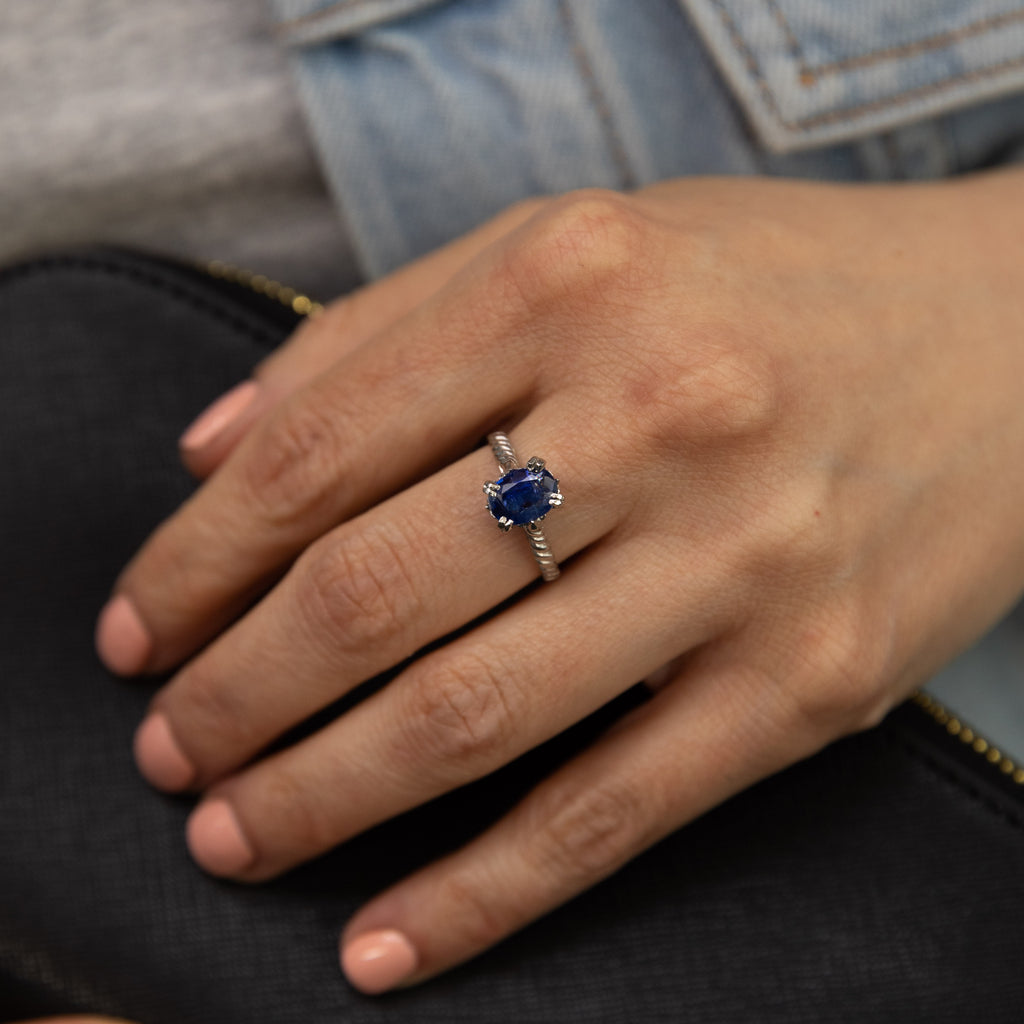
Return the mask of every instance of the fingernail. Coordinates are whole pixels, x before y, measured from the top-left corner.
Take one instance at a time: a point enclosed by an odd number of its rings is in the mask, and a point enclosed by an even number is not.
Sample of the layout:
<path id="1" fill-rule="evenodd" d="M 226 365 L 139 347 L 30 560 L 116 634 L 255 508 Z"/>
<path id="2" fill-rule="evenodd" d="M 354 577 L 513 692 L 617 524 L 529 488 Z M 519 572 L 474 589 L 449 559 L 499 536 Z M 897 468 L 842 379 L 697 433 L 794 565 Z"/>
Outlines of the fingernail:
<path id="1" fill-rule="evenodd" d="M 97 652 L 107 668 L 119 675 L 130 676 L 141 672 L 149 659 L 152 649 L 152 640 L 130 599 L 123 595 L 118 595 L 109 601 L 101 612 L 98 620 L 95 639 Z"/>
<path id="2" fill-rule="evenodd" d="M 218 398 L 194 420 L 181 437 L 179 443 L 181 448 L 188 451 L 193 451 L 203 447 L 210 442 L 241 414 L 246 407 L 254 400 L 259 390 L 258 384 L 254 381 L 248 380 L 239 384 Z"/>
<path id="3" fill-rule="evenodd" d="M 225 799 L 213 798 L 200 804 L 189 818 L 186 829 L 187 844 L 192 855 L 199 865 L 212 874 L 219 876 L 233 876 L 243 871 L 255 861 L 255 854 L 244 834 L 232 807 Z"/>
<path id="4" fill-rule="evenodd" d="M 134 736 L 134 754 L 137 766 L 145 779 L 156 788 L 170 792 L 177 792 L 188 788 L 196 776 L 196 769 L 180 748 L 172 732 L 166 716 L 160 712 L 153 712 L 141 723 Z"/>
<path id="5" fill-rule="evenodd" d="M 389 929 L 369 932 L 359 936 L 345 945 L 341 955 L 341 966 L 349 981 L 358 989 L 367 994 L 377 994 L 387 991 L 408 977 L 417 968 L 418 956 L 415 949 L 407 937 L 397 930 Z"/>

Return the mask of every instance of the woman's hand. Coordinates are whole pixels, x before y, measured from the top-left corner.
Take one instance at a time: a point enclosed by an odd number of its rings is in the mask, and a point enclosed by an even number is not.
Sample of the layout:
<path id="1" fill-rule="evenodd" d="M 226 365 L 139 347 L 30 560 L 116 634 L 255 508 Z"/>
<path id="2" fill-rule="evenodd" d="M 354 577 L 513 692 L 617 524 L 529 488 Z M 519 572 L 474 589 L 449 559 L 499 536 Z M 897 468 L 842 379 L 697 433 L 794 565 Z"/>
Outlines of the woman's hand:
<path id="1" fill-rule="evenodd" d="M 646 676 L 660 679 L 654 696 L 472 842 L 399 883 L 364 907 L 345 928 L 343 966 L 366 992 L 420 981 L 466 959 L 596 882 L 664 835 L 748 785 L 848 732 L 867 727 L 1002 614 L 1024 585 L 1024 270 L 1019 173 L 944 184 L 858 187 L 747 180 L 680 180 L 627 196 L 589 191 L 518 207 L 476 233 L 325 311 L 257 371 L 254 382 L 185 436 L 187 462 L 208 480 L 127 566 L 98 627 L 99 652 L 123 675 L 183 666 L 158 695 L 136 738 L 139 767 L 157 788 L 201 792 L 187 835 L 195 859 L 210 872 L 252 882 L 269 878 L 396 814 L 489 772 L 569 726 Z M 485 510 L 481 484 L 499 473 L 480 437 L 493 428 L 507 429 L 521 457 L 544 456 L 566 499 L 543 525 L 564 572 L 559 581 L 525 590 L 539 575 L 525 537 L 502 534 Z M 413 661 L 393 682 L 302 742 L 249 764 L 275 737 L 361 683 L 524 591 L 518 603 Z"/>

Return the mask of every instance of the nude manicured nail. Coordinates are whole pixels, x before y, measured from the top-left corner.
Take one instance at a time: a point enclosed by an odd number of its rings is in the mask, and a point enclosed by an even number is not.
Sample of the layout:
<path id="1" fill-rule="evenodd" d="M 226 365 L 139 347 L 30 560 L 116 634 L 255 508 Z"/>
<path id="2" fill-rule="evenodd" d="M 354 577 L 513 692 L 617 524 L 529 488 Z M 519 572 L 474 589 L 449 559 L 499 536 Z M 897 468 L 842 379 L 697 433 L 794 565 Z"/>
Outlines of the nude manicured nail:
<path id="1" fill-rule="evenodd" d="M 141 672 L 148 660 L 152 650 L 152 639 L 131 601 L 125 595 L 118 595 L 109 601 L 100 613 L 96 631 L 96 650 L 107 668 L 119 675 L 129 676 Z"/>
<path id="2" fill-rule="evenodd" d="M 136 732 L 134 740 L 134 754 L 137 766 L 145 779 L 156 788 L 169 792 L 178 792 L 190 786 L 196 775 L 196 769 L 181 749 L 175 738 L 165 715 L 160 712 L 152 712 L 141 724 Z"/>
<path id="3" fill-rule="evenodd" d="M 346 944 L 341 955 L 341 966 L 349 981 L 358 989 L 367 994 L 378 994 L 388 990 L 408 977 L 417 968 L 418 958 L 416 950 L 406 936 L 396 930 L 389 929 L 369 932 L 357 937 Z"/>
<path id="4" fill-rule="evenodd" d="M 188 820 L 186 834 L 189 850 L 198 864 L 211 874 L 222 876 L 235 876 L 255 862 L 255 854 L 244 834 L 232 807 L 226 800 L 214 798 L 200 804 Z"/>
<path id="5" fill-rule="evenodd" d="M 193 451 L 203 447 L 210 442 L 244 411 L 255 398 L 259 390 L 257 383 L 250 380 L 241 383 L 221 396 L 196 418 L 183 434 L 179 442 L 181 448 L 188 451 Z"/>

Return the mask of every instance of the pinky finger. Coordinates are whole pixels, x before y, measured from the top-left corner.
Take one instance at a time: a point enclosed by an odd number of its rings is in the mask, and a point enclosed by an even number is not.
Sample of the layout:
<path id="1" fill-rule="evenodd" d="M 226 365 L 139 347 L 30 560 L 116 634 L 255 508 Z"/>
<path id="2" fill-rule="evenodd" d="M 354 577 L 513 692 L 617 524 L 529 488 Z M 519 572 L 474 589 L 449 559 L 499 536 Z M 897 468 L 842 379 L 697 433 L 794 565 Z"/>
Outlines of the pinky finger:
<path id="1" fill-rule="evenodd" d="M 341 966 L 358 989 L 373 994 L 423 981 L 469 959 L 605 878 L 667 834 L 759 779 L 812 752 L 821 742 L 783 728 L 763 728 L 765 717 L 782 709 L 762 706 L 772 690 L 734 666 L 710 667 L 693 663 L 648 702 L 625 717 L 590 748 L 545 780 L 494 826 L 466 846 L 406 878 L 367 904 L 350 920 L 342 937 Z M 759 749 L 742 740 L 753 735 L 764 736 Z M 747 701 L 730 700 L 728 694 L 747 696 Z"/>

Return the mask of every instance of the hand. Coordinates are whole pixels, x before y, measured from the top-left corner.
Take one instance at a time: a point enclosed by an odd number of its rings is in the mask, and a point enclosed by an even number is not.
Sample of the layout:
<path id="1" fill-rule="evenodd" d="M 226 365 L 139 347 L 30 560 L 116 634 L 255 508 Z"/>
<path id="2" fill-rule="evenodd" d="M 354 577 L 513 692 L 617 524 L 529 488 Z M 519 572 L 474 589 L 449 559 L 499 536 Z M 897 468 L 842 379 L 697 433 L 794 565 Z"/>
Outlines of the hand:
<path id="1" fill-rule="evenodd" d="M 658 692 L 473 842 L 403 880 L 360 910 L 345 928 L 343 966 L 366 992 L 418 982 L 464 960 L 611 873 L 647 846 L 732 794 L 842 735 L 868 726 L 1002 614 L 1024 583 L 1024 314 L 1019 173 L 942 184 L 858 187 L 747 180 L 671 181 L 630 196 L 588 191 L 516 208 L 470 237 L 327 310 L 259 369 L 227 425 L 192 431 L 185 459 L 209 480 L 155 533 L 123 573 L 98 629 L 99 652 L 124 675 L 184 665 L 158 695 L 136 739 L 138 765 L 157 788 L 202 792 L 187 835 L 195 859 L 210 872 L 251 882 L 269 878 L 400 812 L 487 773 L 574 723 L 642 678 L 659 675 Z M 491 428 L 507 429 L 522 458 L 543 455 L 567 498 L 544 525 L 565 572 L 556 583 L 531 587 L 538 570 L 522 535 L 502 535 L 483 508 L 482 481 L 496 478 L 495 458 L 478 440 Z M 249 764 L 276 736 L 354 687 L 521 592 L 519 602 L 411 663 L 393 682 L 302 742 Z"/>

